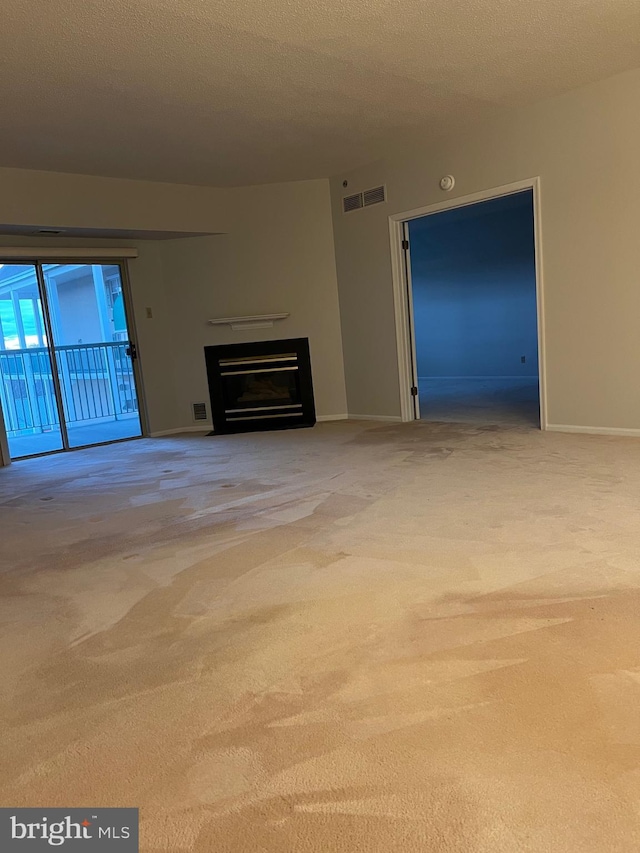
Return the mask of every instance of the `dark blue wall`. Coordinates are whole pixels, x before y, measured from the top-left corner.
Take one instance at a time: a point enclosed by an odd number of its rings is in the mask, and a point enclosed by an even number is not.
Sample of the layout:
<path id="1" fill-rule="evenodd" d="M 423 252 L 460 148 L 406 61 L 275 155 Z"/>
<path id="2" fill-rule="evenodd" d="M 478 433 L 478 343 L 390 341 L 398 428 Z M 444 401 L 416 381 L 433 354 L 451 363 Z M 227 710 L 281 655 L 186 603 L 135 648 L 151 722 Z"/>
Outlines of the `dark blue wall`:
<path id="1" fill-rule="evenodd" d="M 420 218 L 409 223 L 415 331 L 419 377 L 476 376 L 537 376 L 537 330 L 532 192 L 526 192 Z"/>

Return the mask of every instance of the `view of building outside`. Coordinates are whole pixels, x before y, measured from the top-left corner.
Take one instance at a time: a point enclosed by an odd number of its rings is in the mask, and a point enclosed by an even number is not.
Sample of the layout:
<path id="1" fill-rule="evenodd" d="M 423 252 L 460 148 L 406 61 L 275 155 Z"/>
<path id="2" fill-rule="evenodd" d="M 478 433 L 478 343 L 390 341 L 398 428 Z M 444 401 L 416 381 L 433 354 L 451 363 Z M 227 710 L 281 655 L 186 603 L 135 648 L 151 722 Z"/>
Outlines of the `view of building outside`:
<path id="1" fill-rule="evenodd" d="M 127 333 L 119 269 L 117 265 L 101 266 L 80 264 L 43 264 L 43 271 L 47 282 L 48 296 L 54 330 L 57 322 L 60 344 L 127 340 Z M 32 265 L 0 263 L 0 350 L 19 349 L 44 346 L 44 320 L 40 303 L 35 269 Z M 104 306 L 100 305 L 102 298 L 99 288 L 104 289 Z"/>

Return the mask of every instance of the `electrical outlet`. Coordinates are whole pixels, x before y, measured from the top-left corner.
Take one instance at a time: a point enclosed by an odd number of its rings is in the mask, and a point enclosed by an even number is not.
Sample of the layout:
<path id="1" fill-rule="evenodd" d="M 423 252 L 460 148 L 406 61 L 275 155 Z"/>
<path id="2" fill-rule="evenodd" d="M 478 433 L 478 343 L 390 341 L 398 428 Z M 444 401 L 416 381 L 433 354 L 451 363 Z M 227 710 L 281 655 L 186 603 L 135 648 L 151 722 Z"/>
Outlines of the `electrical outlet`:
<path id="1" fill-rule="evenodd" d="M 526 356 L 522 355 L 521 358 L 521 362 L 522 364 L 526 363 Z"/>

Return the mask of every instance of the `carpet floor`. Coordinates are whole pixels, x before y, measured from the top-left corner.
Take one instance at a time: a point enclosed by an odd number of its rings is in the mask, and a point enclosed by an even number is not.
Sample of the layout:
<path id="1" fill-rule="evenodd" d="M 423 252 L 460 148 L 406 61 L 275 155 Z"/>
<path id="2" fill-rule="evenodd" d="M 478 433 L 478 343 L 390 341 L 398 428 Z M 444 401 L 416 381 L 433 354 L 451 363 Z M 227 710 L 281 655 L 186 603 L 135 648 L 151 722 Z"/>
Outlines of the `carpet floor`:
<path id="1" fill-rule="evenodd" d="M 539 404 L 539 390 L 537 377 L 451 378 L 420 378 L 418 383 L 419 391 L 420 417 L 426 421 L 505 425 L 538 428 L 540 423 Z"/>
<path id="2" fill-rule="evenodd" d="M 424 423 L 396 425 L 344 421 L 297 431 L 214 438 L 195 436 L 143 440 L 18 463 L 0 472 L 1 611 L 0 660 L 1 759 L 0 804 L 14 806 L 132 806 L 141 808 L 141 850 L 180 853 L 327 853 L 331 851 L 461 853 L 636 853 L 640 845 L 640 442 L 633 439 L 547 434 L 531 429 Z"/>

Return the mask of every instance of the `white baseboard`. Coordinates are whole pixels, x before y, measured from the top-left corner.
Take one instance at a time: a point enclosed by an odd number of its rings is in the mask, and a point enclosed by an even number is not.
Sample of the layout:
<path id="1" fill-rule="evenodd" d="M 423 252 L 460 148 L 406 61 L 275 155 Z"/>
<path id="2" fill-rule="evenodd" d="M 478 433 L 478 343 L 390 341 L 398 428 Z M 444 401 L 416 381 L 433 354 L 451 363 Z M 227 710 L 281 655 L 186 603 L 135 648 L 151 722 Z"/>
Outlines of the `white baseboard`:
<path id="1" fill-rule="evenodd" d="M 401 418 L 397 416 L 359 415 L 343 413 L 342 414 L 324 415 L 318 415 L 315 420 L 319 423 L 323 422 L 342 421 L 349 419 L 388 422 L 401 422 Z M 179 434 L 210 431 L 214 428 L 211 423 L 204 422 L 201 424 L 188 426 L 162 431 L 157 431 L 149 433 L 149 437 L 162 437 Z"/>
<path id="2" fill-rule="evenodd" d="M 148 437 L 161 437 L 185 433 L 190 433 L 207 431 L 211 431 L 213 427 L 212 423 L 203 422 L 198 425 L 193 425 L 167 430 L 151 432 Z M 345 412 L 344 414 L 326 415 L 319 415 L 315 418 L 317 422 L 325 422 L 345 420 L 349 417 Z"/>
<path id="3" fill-rule="evenodd" d="M 364 420 L 371 421 L 394 422 L 401 422 L 402 420 L 400 416 L 387 416 L 377 415 L 355 414 L 349 413 L 348 418 L 351 420 Z"/>
<path id="4" fill-rule="evenodd" d="M 548 431 L 564 433 L 583 434 L 619 436 L 640 437 L 640 429 L 605 427 L 599 427 L 559 424 L 547 424 L 546 429 Z"/>
<path id="5" fill-rule="evenodd" d="M 190 433 L 207 431 L 211 431 L 213 428 L 212 423 L 202 422 L 202 424 L 183 427 L 167 430 L 153 432 L 149 433 L 149 437 L 161 437 L 184 433 Z"/>

